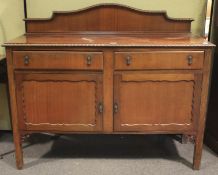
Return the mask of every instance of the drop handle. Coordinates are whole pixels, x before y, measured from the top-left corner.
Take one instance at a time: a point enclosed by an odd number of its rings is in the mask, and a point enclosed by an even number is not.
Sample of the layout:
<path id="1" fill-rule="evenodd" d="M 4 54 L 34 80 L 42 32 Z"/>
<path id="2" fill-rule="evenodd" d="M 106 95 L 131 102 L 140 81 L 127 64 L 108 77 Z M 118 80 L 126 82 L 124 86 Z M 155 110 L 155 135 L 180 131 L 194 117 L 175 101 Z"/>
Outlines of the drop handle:
<path id="1" fill-rule="evenodd" d="M 30 57 L 28 56 L 24 56 L 24 65 L 29 65 L 30 59 Z"/>
<path id="2" fill-rule="evenodd" d="M 115 103 L 114 106 L 114 113 L 118 113 L 119 108 L 117 103 Z"/>
<path id="3" fill-rule="evenodd" d="M 191 55 L 190 54 L 187 58 L 188 64 L 190 67 L 193 63 L 193 56 Z"/>
<path id="4" fill-rule="evenodd" d="M 127 56 L 126 59 L 126 64 L 127 66 L 131 65 L 132 61 L 132 60 L 131 56 Z"/>
<path id="5" fill-rule="evenodd" d="M 98 109 L 99 113 L 103 113 L 104 109 L 103 103 L 100 102 L 98 105 Z"/>
<path id="6" fill-rule="evenodd" d="M 92 63 L 92 56 L 90 55 L 89 54 L 86 58 L 87 65 L 90 66 Z"/>

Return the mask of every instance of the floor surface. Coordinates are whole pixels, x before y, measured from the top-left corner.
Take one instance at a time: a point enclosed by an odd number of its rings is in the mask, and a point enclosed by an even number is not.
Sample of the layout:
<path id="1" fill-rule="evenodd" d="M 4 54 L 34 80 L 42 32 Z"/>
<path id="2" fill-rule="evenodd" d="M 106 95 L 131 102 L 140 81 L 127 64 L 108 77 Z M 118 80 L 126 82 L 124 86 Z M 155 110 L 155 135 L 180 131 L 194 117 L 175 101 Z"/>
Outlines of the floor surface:
<path id="1" fill-rule="evenodd" d="M 45 134 L 34 134 L 23 144 L 24 158 L 25 165 L 23 170 L 16 170 L 15 163 L 14 147 L 11 133 L 1 133 L 0 138 L 0 152 L 3 156 L 3 160 L 0 160 L 0 175 L 52 175 L 161 175 L 218 175 L 218 156 L 205 146 L 203 152 L 201 171 L 194 171 L 191 169 L 193 152 L 193 144 L 181 144 L 173 139 L 169 136 L 147 135 L 66 135 L 56 136 Z"/>

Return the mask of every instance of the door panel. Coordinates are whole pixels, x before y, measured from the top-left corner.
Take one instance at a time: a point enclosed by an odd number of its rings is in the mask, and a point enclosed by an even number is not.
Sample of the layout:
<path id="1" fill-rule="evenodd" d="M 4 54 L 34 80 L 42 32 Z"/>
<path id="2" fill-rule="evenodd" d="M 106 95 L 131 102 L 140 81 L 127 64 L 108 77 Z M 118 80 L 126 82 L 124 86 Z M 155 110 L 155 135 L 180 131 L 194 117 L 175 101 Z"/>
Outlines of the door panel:
<path id="1" fill-rule="evenodd" d="M 144 74 L 142 73 L 138 74 L 125 73 L 121 74 L 115 74 L 115 86 L 114 99 L 117 104 L 118 110 L 114 113 L 115 131 L 140 131 L 155 130 L 162 131 L 177 130 L 192 129 L 195 121 L 194 117 L 195 105 L 197 98 L 197 94 L 193 91 L 195 91 L 195 76 L 192 74 Z"/>
<path id="2" fill-rule="evenodd" d="M 102 101 L 102 76 L 99 74 L 51 74 L 26 74 L 18 73 L 16 76 L 16 81 L 18 86 L 17 94 L 19 102 L 20 107 L 17 109 L 22 109 L 22 111 L 19 111 L 19 119 L 24 118 L 25 123 L 21 123 L 20 127 L 29 130 L 49 130 L 84 131 L 94 131 L 101 130 L 102 126 L 102 113 L 98 109 L 98 108 Z"/>

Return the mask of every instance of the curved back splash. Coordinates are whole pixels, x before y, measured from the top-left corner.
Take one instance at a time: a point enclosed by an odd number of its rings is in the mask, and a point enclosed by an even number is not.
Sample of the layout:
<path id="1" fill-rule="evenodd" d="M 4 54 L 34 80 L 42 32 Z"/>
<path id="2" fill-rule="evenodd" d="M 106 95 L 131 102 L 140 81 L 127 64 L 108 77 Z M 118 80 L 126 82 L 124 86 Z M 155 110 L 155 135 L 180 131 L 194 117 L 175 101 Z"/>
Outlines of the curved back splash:
<path id="1" fill-rule="evenodd" d="M 166 11 L 145 11 L 137 9 L 122 5 L 114 4 L 101 4 L 78 10 L 69 12 L 53 12 L 52 18 L 44 19 L 25 19 L 27 31 L 27 33 L 91 33 L 95 34 L 100 33 L 107 33 L 111 34 L 122 33 L 143 33 L 147 32 L 168 33 L 190 33 L 192 19 L 184 19 L 168 18 Z"/>

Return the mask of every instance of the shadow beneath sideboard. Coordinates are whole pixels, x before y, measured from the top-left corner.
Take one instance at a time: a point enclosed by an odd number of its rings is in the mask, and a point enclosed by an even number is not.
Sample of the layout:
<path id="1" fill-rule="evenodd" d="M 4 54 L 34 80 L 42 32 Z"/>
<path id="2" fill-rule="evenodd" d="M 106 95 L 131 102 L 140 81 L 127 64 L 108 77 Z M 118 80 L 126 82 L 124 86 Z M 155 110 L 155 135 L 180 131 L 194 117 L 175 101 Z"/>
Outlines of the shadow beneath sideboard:
<path id="1" fill-rule="evenodd" d="M 48 162 L 55 161 L 61 158 L 70 158 L 74 159 L 79 158 L 95 158 L 102 159 L 100 158 L 113 159 L 165 159 L 179 162 L 189 167 L 193 167 L 192 166 L 191 162 L 186 159 L 179 154 L 177 147 L 176 142 L 173 138 L 168 135 L 76 135 L 62 135 L 40 134 L 32 134 L 23 145 L 24 159 L 25 164 L 23 168 L 30 168 L 43 163 Z M 1 153 L 4 157 L 3 161 L 9 165 L 15 168 L 14 149 L 12 135 L 11 133 L 0 135 L 1 143 L 3 146 Z M 26 159 L 30 159 L 27 162 Z"/>
<path id="2" fill-rule="evenodd" d="M 45 161 L 54 160 L 60 158 L 91 158 L 130 159 L 150 159 L 155 158 L 172 160 L 173 161 L 177 161 L 184 164 L 189 167 L 192 167 L 192 163 L 187 160 L 179 155 L 175 142 L 172 138 L 166 135 L 55 135 L 55 136 L 39 134 L 33 134 L 28 140 L 29 143 L 41 143 L 52 142 L 51 146 L 44 155 L 40 158 L 26 164 L 25 168 L 31 167 L 37 164 L 43 163 Z M 27 157 L 31 157 L 31 155 L 26 154 Z M 39 152 L 41 150 L 34 150 Z"/>

